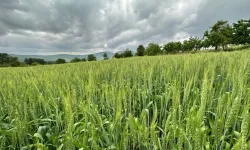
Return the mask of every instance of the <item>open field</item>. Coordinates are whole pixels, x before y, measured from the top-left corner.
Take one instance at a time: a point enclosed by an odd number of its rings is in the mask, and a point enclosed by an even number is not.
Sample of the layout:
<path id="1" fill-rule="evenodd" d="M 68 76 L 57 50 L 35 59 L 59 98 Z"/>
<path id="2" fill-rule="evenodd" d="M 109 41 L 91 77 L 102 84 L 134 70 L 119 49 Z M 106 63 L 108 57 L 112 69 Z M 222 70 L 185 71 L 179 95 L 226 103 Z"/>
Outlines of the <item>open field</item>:
<path id="1" fill-rule="evenodd" d="M 250 150 L 250 51 L 214 53 L 160 56 L 80 63 L 59 65 L 29 67 L 25 68 L 0 68 L 0 150 L 11 149 L 63 149 L 67 150 L 74 149 L 91 149 L 95 150 L 104 149 L 117 149 L 122 150 L 143 149 L 183 149 L 187 150 L 216 149 L 223 149 Z"/>

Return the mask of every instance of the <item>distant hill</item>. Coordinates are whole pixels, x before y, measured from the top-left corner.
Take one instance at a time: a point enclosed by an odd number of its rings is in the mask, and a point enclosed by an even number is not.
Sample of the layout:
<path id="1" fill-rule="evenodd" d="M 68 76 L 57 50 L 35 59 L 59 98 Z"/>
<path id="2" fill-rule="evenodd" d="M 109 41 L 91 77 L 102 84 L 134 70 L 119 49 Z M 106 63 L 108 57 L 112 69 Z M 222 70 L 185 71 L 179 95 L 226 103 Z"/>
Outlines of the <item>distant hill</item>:
<path id="1" fill-rule="evenodd" d="M 87 58 L 88 54 L 84 55 L 76 55 L 66 54 L 50 55 L 23 55 L 9 54 L 14 57 L 19 57 L 17 58 L 21 61 L 24 61 L 25 58 L 37 58 L 44 59 L 46 61 L 55 61 L 59 58 L 65 59 L 67 61 L 73 60 L 72 59 L 77 57 L 78 58 Z M 96 55 L 97 60 L 101 60 L 103 59 L 103 55 L 105 52 L 100 52 L 98 53 L 94 53 L 95 57 Z M 113 57 L 114 53 L 110 52 L 106 52 L 107 53 L 109 58 Z"/>

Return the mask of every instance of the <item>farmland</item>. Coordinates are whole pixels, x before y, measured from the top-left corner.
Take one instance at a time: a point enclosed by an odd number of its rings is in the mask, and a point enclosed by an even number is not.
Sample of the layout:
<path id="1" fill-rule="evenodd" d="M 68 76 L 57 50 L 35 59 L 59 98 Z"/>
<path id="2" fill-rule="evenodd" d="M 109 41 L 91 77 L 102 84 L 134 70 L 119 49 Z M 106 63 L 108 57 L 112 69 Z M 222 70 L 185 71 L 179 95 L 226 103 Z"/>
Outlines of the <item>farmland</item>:
<path id="1" fill-rule="evenodd" d="M 142 57 L 114 60 L 57 65 L 16 68 L 0 68 L 0 149 L 51 149 L 79 149 L 83 150 L 114 149 L 128 150 L 137 149 L 183 149 L 187 150 L 216 149 L 250 149 L 250 58 L 250 51 L 243 51 L 239 52 L 225 52 L 211 53 Z"/>

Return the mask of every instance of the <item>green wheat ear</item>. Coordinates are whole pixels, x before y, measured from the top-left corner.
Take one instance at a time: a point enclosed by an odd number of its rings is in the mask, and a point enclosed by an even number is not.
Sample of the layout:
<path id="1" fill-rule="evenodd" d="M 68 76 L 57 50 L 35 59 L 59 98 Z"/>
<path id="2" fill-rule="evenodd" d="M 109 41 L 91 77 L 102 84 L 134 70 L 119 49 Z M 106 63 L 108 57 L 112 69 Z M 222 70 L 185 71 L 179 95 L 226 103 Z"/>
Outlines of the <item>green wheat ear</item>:
<path id="1" fill-rule="evenodd" d="M 246 112 L 244 116 L 244 117 L 241 127 L 241 132 L 242 136 L 247 137 L 248 137 L 248 133 L 250 128 L 250 113 L 248 112 Z"/>
<path id="2" fill-rule="evenodd" d="M 201 150 L 202 149 L 201 145 L 201 141 L 200 143 L 201 139 L 200 133 L 201 131 L 197 129 L 196 129 L 194 140 L 194 150 Z"/>
<path id="3" fill-rule="evenodd" d="M 221 136 L 222 128 L 221 130 L 222 125 L 221 127 L 222 123 L 222 120 L 220 119 L 218 119 L 215 124 L 215 140 L 214 138 L 216 147 L 218 144 L 219 144 Z"/>
<path id="4" fill-rule="evenodd" d="M 178 149 L 181 150 L 183 149 L 184 137 L 185 139 L 182 129 L 179 129 L 178 142 Z"/>
<path id="5" fill-rule="evenodd" d="M 238 114 L 240 107 L 241 102 L 240 101 L 238 97 L 234 99 L 232 107 L 230 112 L 227 118 L 225 125 L 225 129 L 228 130 L 233 124 L 235 120 L 238 115 Z"/>

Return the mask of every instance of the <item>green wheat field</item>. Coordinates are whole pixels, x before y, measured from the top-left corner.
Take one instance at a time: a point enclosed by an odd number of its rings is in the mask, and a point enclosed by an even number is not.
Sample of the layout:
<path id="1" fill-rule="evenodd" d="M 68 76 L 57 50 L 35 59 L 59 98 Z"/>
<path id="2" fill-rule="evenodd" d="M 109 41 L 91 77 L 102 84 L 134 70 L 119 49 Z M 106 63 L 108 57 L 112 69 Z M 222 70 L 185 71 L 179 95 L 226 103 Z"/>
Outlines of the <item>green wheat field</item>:
<path id="1" fill-rule="evenodd" d="M 226 149 L 245 150 L 250 150 L 250 50 L 238 52 L 225 52 L 145 57 L 138 57 L 125 59 L 57 65 L 40 66 L 20 68 L 0 68 L 0 150 L 33 150 L 37 149 L 44 150 L 156 150 L 206 150 L 215 149 L 222 150 Z"/>

